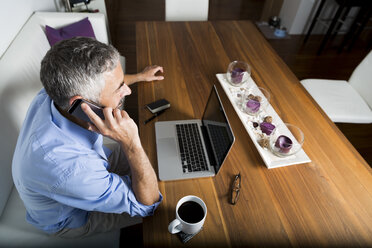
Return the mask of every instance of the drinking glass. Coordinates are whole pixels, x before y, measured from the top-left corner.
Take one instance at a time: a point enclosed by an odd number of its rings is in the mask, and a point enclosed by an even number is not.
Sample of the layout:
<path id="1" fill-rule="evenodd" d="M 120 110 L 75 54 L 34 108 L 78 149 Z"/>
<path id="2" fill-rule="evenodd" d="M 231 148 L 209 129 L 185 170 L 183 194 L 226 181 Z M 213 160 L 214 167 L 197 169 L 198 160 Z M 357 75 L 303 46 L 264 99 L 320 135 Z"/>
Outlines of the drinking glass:
<path id="1" fill-rule="evenodd" d="M 269 103 L 270 99 L 270 94 L 266 89 L 259 87 L 252 87 L 245 89 L 243 94 L 241 98 L 241 110 L 245 113 L 252 116 L 257 116 L 265 110 Z"/>
<path id="2" fill-rule="evenodd" d="M 249 65 L 246 62 L 242 61 L 234 61 L 229 64 L 227 71 L 226 78 L 227 76 L 227 81 L 233 86 L 238 87 L 245 83 L 249 78 L 251 74 L 251 69 Z"/>
<path id="3" fill-rule="evenodd" d="M 292 124 L 285 123 L 277 125 L 270 136 L 270 148 L 272 152 L 276 155 L 280 157 L 285 157 L 293 155 L 300 151 L 304 142 L 304 135 L 300 128 Z"/>

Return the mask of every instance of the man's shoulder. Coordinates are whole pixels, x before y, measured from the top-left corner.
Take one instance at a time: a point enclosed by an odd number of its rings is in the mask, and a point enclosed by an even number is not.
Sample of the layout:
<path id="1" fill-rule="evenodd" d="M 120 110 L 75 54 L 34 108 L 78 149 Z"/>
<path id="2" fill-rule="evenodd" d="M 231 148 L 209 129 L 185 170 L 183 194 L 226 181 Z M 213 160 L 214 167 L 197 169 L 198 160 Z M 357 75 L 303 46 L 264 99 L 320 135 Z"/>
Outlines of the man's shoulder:
<path id="1" fill-rule="evenodd" d="M 39 92 L 34 98 L 31 103 L 29 107 L 25 118 L 22 127 L 22 129 L 28 129 L 32 128 L 32 125 L 37 126 L 38 126 L 43 123 L 45 123 L 45 119 L 49 117 L 48 116 L 50 112 L 50 106 L 51 100 L 47 93 L 46 93 L 44 88 L 39 91 Z"/>
<path id="2" fill-rule="evenodd" d="M 53 102 L 43 87 L 35 97 L 30 105 L 29 109 L 23 124 L 21 130 L 17 144 L 18 145 L 27 147 L 31 145 L 32 149 L 37 149 L 42 146 L 44 153 L 54 149 L 54 147 L 63 146 L 71 144 L 73 146 L 75 143 L 69 136 L 64 134 L 57 125 L 53 122 L 52 106 Z"/>
<path id="3" fill-rule="evenodd" d="M 32 106 L 38 105 L 42 104 L 42 103 L 47 101 L 51 101 L 51 100 L 49 96 L 46 92 L 44 88 L 42 88 L 34 98 L 30 105 L 30 108 L 32 108 Z"/>
<path id="4" fill-rule="evenodd" d="M 17 143 L 13 158 L 13 167 L 23 168 L 25 167 L 32 168 L 38 165 L 48 167 L 48 164 L 59 164 L 73 156 L 78 157 L 73 153 L 78 153 L 85 149 L 78 145 L 72 138 L 65 134 L 54 124 L 51 109 L 52 101 L 44 89 L 42 89 L 35 97 L 30 105 L 28 112 L 22 126 Z"/>
<path id="5" fill-rule="evenodd" d="M 72 171 L 85 165 L 89 159 L 99 159 L 99 155 L 87 145 L 79 142 L 79 139 L 72 135 L 84 135 L 77 133 L 72 133 L 67 130 L 63 130 L 53 121 L 52 106 L 52 101 L 45 91 L 41 90 L 31 104 L 19 136 L 13 158 L 13 172 L 16 177 L 29 177 L 38 176 L 36 172 L 43 174 L 47 177 L 55 175 L 61 175 L 68 171 Z"/>
<path id="6" fill-rule="evenodd" d="M 89 149 L 74 142 L 68 139 L 63 140 L 55 136 L 53 137 L 48 137 L 48 131 L 43 132 L 35 132 L 25 141 L 25 145 L 17 146 L 13 159 L 13 177 L 21 180 L 23 185 L 28 185 L 36 179 L 47 187 L 54 185 L 58 181 L 64 180 L 72 174 L 85 169 L 87 161 L 86 157 L 93 152 Z"/>

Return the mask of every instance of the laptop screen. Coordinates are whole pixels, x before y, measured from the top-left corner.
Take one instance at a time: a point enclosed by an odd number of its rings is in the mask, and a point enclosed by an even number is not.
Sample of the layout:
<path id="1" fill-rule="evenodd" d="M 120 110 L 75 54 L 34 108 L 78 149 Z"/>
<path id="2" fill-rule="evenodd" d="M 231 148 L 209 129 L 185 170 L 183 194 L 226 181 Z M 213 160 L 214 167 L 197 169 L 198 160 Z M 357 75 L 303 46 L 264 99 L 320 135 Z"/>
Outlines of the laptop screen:
<path id="1" fill-rule="evenodd" d="M 214 85 L 206 105 L 204 113 L 202 119 L 202 123 L 206 130 L 210 144 L 214 159 L 212 159 L 211 164 L 215 166 L 216 175 L 217 174 L 229 151 L 234 141 L 234 137 L 222 104 L 219 97 L 216 87 Z"/>

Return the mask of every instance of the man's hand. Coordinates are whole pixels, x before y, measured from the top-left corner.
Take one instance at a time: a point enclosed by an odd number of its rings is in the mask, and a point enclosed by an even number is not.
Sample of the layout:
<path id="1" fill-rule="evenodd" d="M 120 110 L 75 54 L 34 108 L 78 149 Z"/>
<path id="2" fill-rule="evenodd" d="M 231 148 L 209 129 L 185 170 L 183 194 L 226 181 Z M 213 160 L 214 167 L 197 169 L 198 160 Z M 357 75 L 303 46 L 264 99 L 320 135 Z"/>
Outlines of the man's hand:
<path id="1" fill-rule="evenodd" d="M 141 72 L 137 74 L 125 74 L 125 76 L 124 80 L 127 85 L 130 85 L 134 83 L 142 81 L 146 81 L 163 80 L 164 78 L 164 76 L 160 76 L 154 75 L 159 72 L 163 73 L 164 72 L 163 67 L 155 65 L 154 65 L 146 67 L 142 72 Z"/>
<path id="2" fill-rule="evenodd" d="M 93 123 L 88 123 L 89 127 L 88 128 L 89 130 L 94 131 L 110 138 L 117 141 L 122 145 L 124 149 L 130 149 L 135 146 L 140 146 L 140 139 L 138 133 L 138 128 L 134 121 L 130 118 L 126 111 L 118 109 L 114 109 L 107 107 L 103 110 L 105 116 L 105 120 L 102 120 L 99 116 L 95 114 L 87 104 L 83 103 L 81 106 L 83 110 L 87 115 Z"/>
<path id="3" fill-rule="evenodd" d="M 155 74 L 160 71 L 162 74 L 163 72 L 163 67 L 155 65 L 153 65 L 145 68 L 140 74 L 140 81 L 146 81 L 163 80 L 164 78 L 164 76 L 156 76 Z"/>

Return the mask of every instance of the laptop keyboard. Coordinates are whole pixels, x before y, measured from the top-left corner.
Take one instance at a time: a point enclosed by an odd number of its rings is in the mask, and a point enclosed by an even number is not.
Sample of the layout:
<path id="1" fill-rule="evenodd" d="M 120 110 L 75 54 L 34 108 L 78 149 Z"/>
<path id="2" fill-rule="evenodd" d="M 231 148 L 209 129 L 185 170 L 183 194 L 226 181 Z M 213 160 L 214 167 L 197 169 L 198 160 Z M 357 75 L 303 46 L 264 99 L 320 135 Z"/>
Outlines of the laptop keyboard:
<path id="1" fill-rule="evenodd" d="M 176 127 L 180 151 L 183 172 L 187 173 L 199 171 L 208 171 L 208 167 L 205 156 L 204 151 L 201 140 L 199 131 L 198 130 L 198 125 L 195 123 L 188 124 L 177 124 Z"/>

